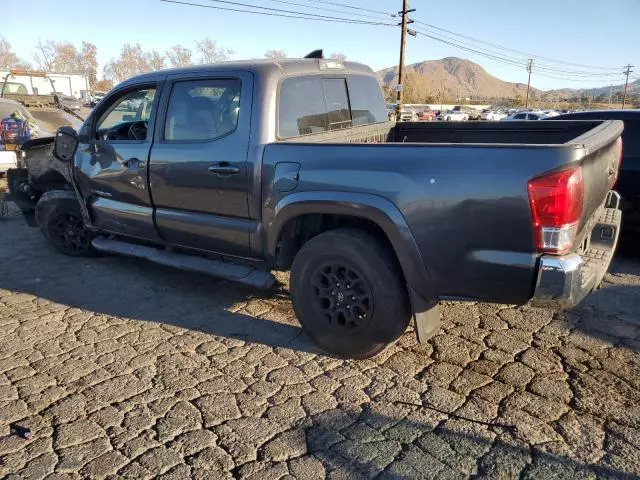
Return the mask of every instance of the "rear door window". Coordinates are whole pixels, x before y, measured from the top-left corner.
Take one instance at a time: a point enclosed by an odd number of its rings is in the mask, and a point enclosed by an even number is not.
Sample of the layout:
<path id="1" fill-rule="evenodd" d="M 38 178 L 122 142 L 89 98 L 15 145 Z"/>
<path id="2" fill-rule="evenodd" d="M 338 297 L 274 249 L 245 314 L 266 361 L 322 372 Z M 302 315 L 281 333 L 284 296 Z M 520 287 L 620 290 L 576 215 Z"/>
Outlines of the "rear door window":
<path id="1" fill-rule="evenodd" d="M 388 115 L 385 107 L 384 100 L 381 89 L 376 79 L 372 77 L 364 75 L 349 75 L 347 79 L 351 109 L 352 121 L 353 126 L 384 122 L 388 121 Z"/>
<path id="2" fill-rule="evenodd" d="M 286 78 L 282 83 L 280 89 L 278 119 L 278 134 L 280 138 L 285 138 L 322 132 L 354 126 L 389 121 L 380 87 L 376 79 L 365 75 L 350 75 L 345 78 L 325 78 L 315 75 L 307 76 Z"/>
<path id="3" fill-rule="evenodd" d="M 308 76 L 306 77 L 296 77 L 285 79 L 282 83 L 280 90 L 279 115 L 279 137 L 291 137 L 328 131 L 328 118 L 322 78 L 317 76 Z"/>
<path id="4" fill-rule="evenodd" d="M 330 130 L 351 127 L 351 114 L 347 92 L 346 79 L 328 79 L 324 78 L 323 82 L 328 118 L 328 128 Z"/>

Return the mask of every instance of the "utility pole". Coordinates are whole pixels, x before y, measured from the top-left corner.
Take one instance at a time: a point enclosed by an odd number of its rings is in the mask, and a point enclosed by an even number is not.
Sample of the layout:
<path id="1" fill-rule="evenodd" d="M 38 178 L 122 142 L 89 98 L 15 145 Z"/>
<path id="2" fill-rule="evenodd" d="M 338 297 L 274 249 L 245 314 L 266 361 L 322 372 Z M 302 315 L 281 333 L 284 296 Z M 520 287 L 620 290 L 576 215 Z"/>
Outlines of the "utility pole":
<path id="1" fill-rule="evenodd" d="M 525 109 L 528 108 L 529 95 L 530 87 L 530 82 L 532 70 L 533 59 L 529 59 L 527 64 L 528 78 L 527 90 L 526 94 Z"/>
<path id="2" fill-rule="evenodd" d="M 612 85 L 610 85 L 609 103 L 609 107 L 607 108 L 611 109 L 612 93 Z"/>
<path id="3" fill-rule="evenodd" d="M 396 112 L 396 120 L 401 121 L 401 114 L 403 99 L 403 90 L 405 54 L 406 40 L 406 36 L 408 32 L 407 25 L 414 22 L 408 18 L 408 13 L 416 11 L 413 9 L 408 9 L 408 0 L 403 0 L 403 10 L 397 13 L 403 16 L 400 24 L 401 28 L 400 54 L 397 89 Z M 409 33 L 415 36 L 417 32 L 411 31 Z"/>
<path id="4" fill-rule="evenodd" d="M 622 109 L 624 109 L 626 101 L 628 84 L 629 80 L 629 74 L 634 71 L 630 69 L 634 66 L 629 64 L 625 67 L 625 69 L 624 73 L 626 74 L 626 78 L 623 97 L 622 105 Z"/>

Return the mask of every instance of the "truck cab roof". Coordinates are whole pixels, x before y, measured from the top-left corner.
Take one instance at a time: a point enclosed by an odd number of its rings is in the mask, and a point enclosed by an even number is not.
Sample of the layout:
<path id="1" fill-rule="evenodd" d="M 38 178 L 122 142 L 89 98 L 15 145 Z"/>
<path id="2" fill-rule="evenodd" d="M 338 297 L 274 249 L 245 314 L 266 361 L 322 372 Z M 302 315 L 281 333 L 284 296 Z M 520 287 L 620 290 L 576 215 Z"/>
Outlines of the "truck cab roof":
<path id="1" fill-rule="evenodd" d="M 210 72 L 237 71 L 239 70 L 253 72 L 263 76 L 273 76 L 280 77 L 324 73 L 359 74 L 373 75 L 373 70 L 366 65 L 354 62 L 325 59 L 288 58 L 275 60 L 267 59 L 233 61 L 162 70 L 142 74 L 131 78 L 121 83 L 120 87 L 134 84 L 143 83 L 148 80 L 154 80 L 169 75 L 186 75 Z"/>

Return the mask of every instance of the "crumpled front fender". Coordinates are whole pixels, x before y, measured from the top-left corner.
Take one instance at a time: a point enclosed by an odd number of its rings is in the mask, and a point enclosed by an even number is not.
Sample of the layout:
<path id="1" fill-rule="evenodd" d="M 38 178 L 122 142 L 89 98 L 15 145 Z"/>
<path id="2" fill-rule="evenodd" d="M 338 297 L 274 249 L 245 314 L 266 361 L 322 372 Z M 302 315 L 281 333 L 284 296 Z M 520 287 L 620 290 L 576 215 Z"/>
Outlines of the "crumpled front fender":
<path id="1" fill-rule="evenodd" d="M 75 192 L 66 190 L 52 190 L 44 193 L 40 198 L 36 206 L 35 213 L 35 217 L 37 225 L 43 225 L 45 222 L 49 214 L 55 210 L 62 207 L 80 210 L 80 209 Z"/>

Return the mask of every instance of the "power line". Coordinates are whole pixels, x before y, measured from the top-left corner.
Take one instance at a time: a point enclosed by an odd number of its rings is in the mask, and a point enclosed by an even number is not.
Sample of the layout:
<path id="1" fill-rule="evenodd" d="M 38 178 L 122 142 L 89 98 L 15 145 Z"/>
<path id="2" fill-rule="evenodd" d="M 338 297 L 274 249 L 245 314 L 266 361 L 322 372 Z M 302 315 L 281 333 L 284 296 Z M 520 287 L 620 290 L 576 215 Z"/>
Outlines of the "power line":
<path id="1" fill-rule="evenodd" d="M 550 61 L 550 62 L 598 70 L 606 70 L 610 71 L 617 70 L 613 67 L 599 67 L 564 61 L 542 56 L 535 55 L 530 53 L 510 48 L 497 44 L 466 35 L 465 35 L 424 22 L 416 20 L 415 23 L 454 35 L 469 40 L 489 46 L 499 49 L 516 53 L 525 57 L 531 57 L 535 59 L 540 59 Z"/>
<path id="2" fill-rule="evenodd" d="M 511 61 L 522 65 L 526 64 L 525 59 L 514 57 L 513 56 L 488 50 L 486 48 L 468 45 L 458 39 L 440 34 L 429 32 L 441 39 L 448 40 L 453 43 L 477 50 L 493 56 L 500 56 L 502 59 Z M 616 73 L 612 72 L 611 74 L 607 73 L 586 73 L 555 69 L 556 68 L 550 68 L 543 65 L 536 65 L 536 70 L 540 70 L 577 77 L 586 77 L 595 76 L 610 77 Z"/>
<path id="3" fill-rule="evenodd" d="M 257 11 L 235 8 L 210 5 L 205 5 L 186 1 L 172 0 L 159 0 L 160 2 L 182 5 L 212 9 L 217 10 L 237 12 L 276 17 L 290 18 L 330 22 L 364 25 L 395 26 L 395 24 L 390 23 L 376 22 L 361 20 L 319 15 L 301 12 L 297 15 L 290 15 L 282 13 L 276 13 Z M 258 8 L 262 9 L 266 7 L 263 7 L 231 2 L 224 2 L 242 6 L 246 5 L 252 8 Z M 280 9 L 267 9 L 277 11 Z M 221 0 L 209 0 L 212 1 L 223 1 Z"/>
<path id="4" fill-rule="evenodd" d="M 546 78 L 559 80 L 575 82 L 580 82 L 584 83 L 587 79 L 581 78 L 583 79 L 570 78 L 555 76 L 546 74 L 546 73 L 535 72 L 535 69 L 534 71 L 537 76 L 545 77 Z M 620 79 L 611 79 L 610 82 L 622 80 Z"/>
<path id="5" fill-rule="evenodd" d="M 505 63 L 511 65 L 521 67 L 525 66 L 525 63 L 511 60 L 507 58 L 497 55 L 490 54 L 484 51 L 482 51 L 449 41 L 443 39 L 429 34 L 423 31 L 415 29 L 417 33 L 428 38 L 456 47 L 469 52 L 473 53 Z"/>
<path id="6" fill-rule="evenodd" d="M 325 7 L 318 7 L 310 5 L 303 5 L 299 3 L 294 1 L 280 0 L 267 0 L 276 3 L 291 5 L 309 9 L 318 10 L 327 12 L 331 12 L 349 15 L 353 15 L 361 17 L 377 19 L 380 20 L 384 18 L 379 15 L 374 15 L 363 13 L 350 12 L 346 12 L 342 10 L 333 9 Z M 312 1 L 308 0 L 306 1 Z"/>
<path id="7" fill-rule="evenodd" d="M 441 35 L 436 36 L 421 30 L 416 30 L 419 34 L 442 43 L 497 61 L 514 66 L 523 67 L 527 66 L 527 62 L 505 54 L 501 54 L 484 49 L 482 47 L 470 46 L 457 40 L 451 39 L 451 37 L 444 37 Z M 603 80 L 619 75 L 619 73 L 613 73 L 609 74 L 597 73 L 591 74 L 575 73 L 568 71 L 552 69 L 542 66 L 536 66 L 534 71 L 541 71 L 546 73 L 559 74 L 568 77 L 578 77 L 577 81 L 584 81 L 589 78 L 593 78 L 597 77 Z M 574 79 L 568 78 L 569 81 Z"/>
<path id="8" fill-rule="evenodd" d="M 306 0 L 307 2 L 311 2 L 330 5 L 357 10 L 369 12 L 373 13 L 377 13 L 392 17 L 394 17 L 397 15 L 387 12 L 359 7 L 354 6 L 325 0 Z"/>
<path id="9" fill-rule="evenodd" d="M 283 13 L 292 14 L 306 15 L 320 18 L 333 19 L 340 19 L 345 20 L 341 17 L 330 16 L 304 12 L 282 9 L 275 8 L 271 7 L 264 7 L 259 5 L 236 2 L 228 0 L 206 0 L 213 3 L 229 4 L 236 6 L 246 7 L 251 8 L 273 12 L 279 12 Z M 365 22 L 364 20 L 354 19 L 348 19 L 357 22 Z M 388 25 L 393 25 L 389 23 Z"/>

